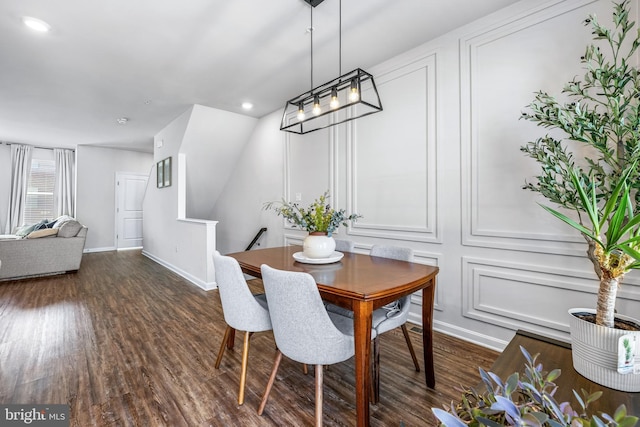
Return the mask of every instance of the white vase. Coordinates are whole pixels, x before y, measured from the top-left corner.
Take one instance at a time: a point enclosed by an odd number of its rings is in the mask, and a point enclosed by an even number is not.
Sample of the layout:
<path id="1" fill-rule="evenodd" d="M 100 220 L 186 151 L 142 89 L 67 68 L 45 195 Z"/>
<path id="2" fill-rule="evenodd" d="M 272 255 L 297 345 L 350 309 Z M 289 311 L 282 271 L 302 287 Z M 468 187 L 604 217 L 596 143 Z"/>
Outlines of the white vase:
<path id="1" fill-rule="evenodd" d="M 618 374 L 618 352 L 619 338 L 623 335 L 636 335 L 636 340 L 640 340 L 640 331 L 630 331 L 605 327 L 576 317 L 574 313 L 586 313 L 595 314 L 595 310 L 583 308 L 569 309 L 573 365 L 575 370 L 583 376 L 597 384 L 617 390 L 628 392 L 640 392 L 640 374 Z M 637 320 L 626 316 L 616 314 L 616 318 L 630 321 L 640 324 Z"/>
<path id="2" fill-rule="evenodd" d="M 303 246 L 303 252 L 306 257 L 315 259 L 324 258 L 331 256 L 335 249 L 336 244 L 334 239 L 325 233 L 317 232 L 312 232 L 304 239 Z"/>

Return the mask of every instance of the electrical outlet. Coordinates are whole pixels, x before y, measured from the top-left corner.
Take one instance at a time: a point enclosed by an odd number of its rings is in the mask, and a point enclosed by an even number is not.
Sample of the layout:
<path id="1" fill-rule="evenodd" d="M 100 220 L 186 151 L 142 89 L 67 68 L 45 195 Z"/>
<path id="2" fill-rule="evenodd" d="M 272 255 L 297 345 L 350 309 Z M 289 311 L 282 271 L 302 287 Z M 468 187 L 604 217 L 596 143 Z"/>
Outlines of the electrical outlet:
<path id="1" fill-rule="evenodd" d="M 295 193 L 295 201 L 300 202 L 298 201 L 302 201 L 302 193 Z"/>

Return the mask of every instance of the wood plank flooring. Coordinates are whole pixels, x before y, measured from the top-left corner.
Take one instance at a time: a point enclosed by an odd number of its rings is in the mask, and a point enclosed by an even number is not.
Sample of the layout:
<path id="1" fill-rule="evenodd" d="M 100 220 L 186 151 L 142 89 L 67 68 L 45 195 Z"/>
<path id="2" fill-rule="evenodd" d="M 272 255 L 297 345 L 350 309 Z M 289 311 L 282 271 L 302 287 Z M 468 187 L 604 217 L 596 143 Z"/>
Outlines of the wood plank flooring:
<path id="1" fill-rule="evenodd" d="M 256 412 L 270 373 L 276 351 L 271 332 L 252 335 L 245 402 L 242 407 L 237 405 L 242 345 L 242 335 L 237 333 L 235 349 L 226 352 L 219 370 L 213 368 L 225 327 L 218 292 L 202 290 L 135 251 L 85 254 L 79 273 L 29 280 L 0 282 L 0 403 L 45 404 L 68 403 L 70 408 L 72 426 L 302 426 L 314 424 L 314 389 L 313 370 L 304 376 L 301 366 L 284 358 L 263 416 L 258 416 Z M 400 329 L 381 337 L 381 400 L 371 407 L 371 425 L 376 426 L 437 426 L 430 410 L 460 397 L 454 386 L 479 384 L 478 367 L 490 368 L 498 353 L 439 333 L 434 334 L 434 351 L 437 386 L 433 391 L 425 388 L 424 372 L 416 373 Z M 352 360 L 326 368 L 324 379 L 324 425 L 329 426 L 350 426 L 355 424 L 354 365 Z M 415 347 L 421 347 L 421 333 L 411 333 Z M 261 281 L 251 281 L 251 287 L 258 293 Z"/>

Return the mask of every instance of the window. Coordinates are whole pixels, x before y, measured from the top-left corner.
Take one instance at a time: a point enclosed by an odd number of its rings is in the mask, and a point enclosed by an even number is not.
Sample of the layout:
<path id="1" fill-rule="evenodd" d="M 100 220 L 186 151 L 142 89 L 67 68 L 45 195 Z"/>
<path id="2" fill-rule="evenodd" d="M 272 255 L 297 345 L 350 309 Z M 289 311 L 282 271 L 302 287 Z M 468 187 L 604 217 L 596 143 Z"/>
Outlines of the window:
<path id="1" fill-rule="evenodd" d="M 54 201 L 55 165 L 54 160 L 32 159 L 30 175 L 29 179 L 23 220 L 25 224 L 31 224 L 36 223 L 44 219 L 50 220 L 54 219 Z"/>

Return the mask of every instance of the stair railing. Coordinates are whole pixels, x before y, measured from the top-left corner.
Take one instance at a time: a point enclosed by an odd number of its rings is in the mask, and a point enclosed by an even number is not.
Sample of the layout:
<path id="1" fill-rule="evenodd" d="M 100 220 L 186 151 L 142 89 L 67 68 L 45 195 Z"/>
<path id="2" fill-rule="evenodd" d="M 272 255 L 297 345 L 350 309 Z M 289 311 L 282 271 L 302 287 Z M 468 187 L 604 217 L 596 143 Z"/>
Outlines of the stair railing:
<path id="1" fill-rule="evenodd" d="M 251 250 L 254 245 L 256 245 L 257 241 L 259 240 L 263 233 L 267 231 L 267 229 L 266 227 L 262 227 L 257 233 L 251 242 L 247 247 L 245 250 L 246 251 L 247 251 Z"/>

